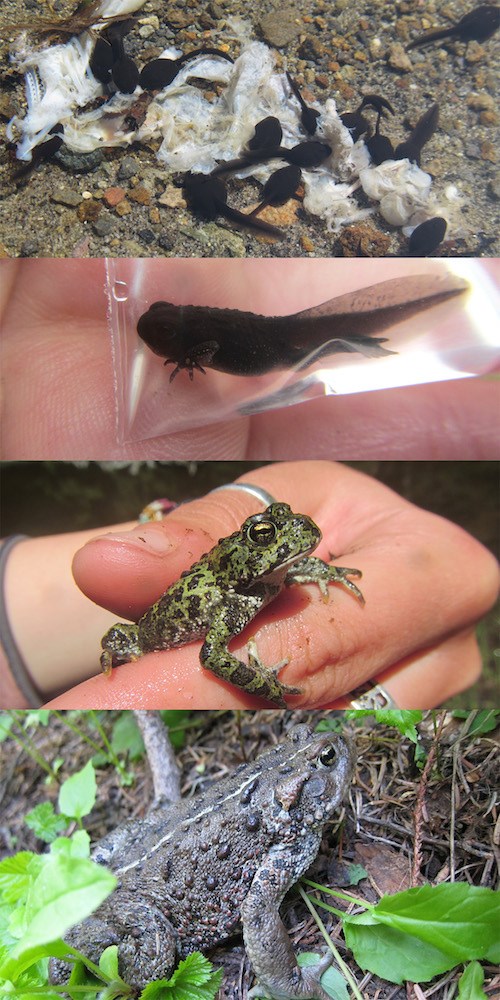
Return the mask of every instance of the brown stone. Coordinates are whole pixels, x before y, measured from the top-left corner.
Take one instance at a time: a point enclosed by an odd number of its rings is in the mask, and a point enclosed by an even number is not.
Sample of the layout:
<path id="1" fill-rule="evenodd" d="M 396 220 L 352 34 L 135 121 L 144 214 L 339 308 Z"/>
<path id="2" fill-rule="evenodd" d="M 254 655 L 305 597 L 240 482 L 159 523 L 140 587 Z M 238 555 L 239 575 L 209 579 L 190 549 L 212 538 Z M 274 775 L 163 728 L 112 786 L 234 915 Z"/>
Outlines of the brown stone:
<path id="1" fill-rule="evenodd" d="M 130 200 L 143 205 L 149 205 L 151 200 L 151 192 L 146 188 L 142 186 L 137 186 L 134 190 L 130 192 L 129 196 Z"/>
<path id="2" fill-rule="evenodd" d="M 79 204 L 76 214 L 80 221 L 85 222 L 95 222 L 101 211 L 102 207 L 102 203 L 99 202 L 92 198 L 93 199 L 86 199 Z"/>
<path id="3" fill-rule="evenodd" d="M 263 16 L 260 22 L 259 27 L 264 39 L 269 45 L 277 47 L 282 47 L 288 44 L 296 38 L 300 32 L 303 25 L 302 19 L 299 10 L 290 6 L 283 6 Z"/>
<path id="4" fill-rule="evenodd" d="M 117 205 L 115 209 L 116 214 L 120 217 L 122 217 L 130 213 L 132 209 L 129 201 L 125 198 L 120 202 Z"/>
<path id="5" fill-rule="evenodd" d="M 109 187 L 103 194 L 103 199 L 108 206 L 114 208 L 122 201 L 125 196 L 125 189 L 118 187 Z"/>

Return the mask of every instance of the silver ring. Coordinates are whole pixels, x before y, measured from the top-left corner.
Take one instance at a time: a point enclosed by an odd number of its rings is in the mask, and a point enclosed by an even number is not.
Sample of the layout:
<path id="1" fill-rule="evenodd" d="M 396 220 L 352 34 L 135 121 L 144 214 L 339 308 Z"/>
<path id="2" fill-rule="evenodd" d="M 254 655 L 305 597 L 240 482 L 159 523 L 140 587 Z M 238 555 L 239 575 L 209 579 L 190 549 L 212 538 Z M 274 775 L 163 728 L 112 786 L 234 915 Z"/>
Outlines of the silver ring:
<path id="1" fill-rule="evenodd" d="M 269 492 L 262 488 L 248 483 L 230 483 L 218 487 L 209 492 L 212 493 L 230 489 L 233 490 L 237 490 L 245 492 L 258 499 L 266 508 L 277 501 Z"/>
<path id="2" fill-rule="evenodd" d="M 353 696 L 350 701 L 350 707 L 357 710 L 399 709 L 399 707 L 385 688 L 378 684 L 373 686 L 368 683 L 362 685 L 353 692 Z"/>

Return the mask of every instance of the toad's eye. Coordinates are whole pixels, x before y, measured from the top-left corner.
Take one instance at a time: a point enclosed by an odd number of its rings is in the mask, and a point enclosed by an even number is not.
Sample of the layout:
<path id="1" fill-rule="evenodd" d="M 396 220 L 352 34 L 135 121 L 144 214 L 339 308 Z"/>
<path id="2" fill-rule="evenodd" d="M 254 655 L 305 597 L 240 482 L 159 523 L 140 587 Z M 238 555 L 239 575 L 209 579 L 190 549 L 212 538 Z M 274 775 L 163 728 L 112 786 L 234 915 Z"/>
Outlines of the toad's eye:
<path id="1" fill-rule="evenodd" d="M 337 756 L 337 749 L 332 745 L 327 747 L 319 754 L 318 759 L 319 764 L 325 767 L 331 767 L 335 763 Z"/>
<path id="2" fill-rule="evenodd" d="M 277 532 L 276 525 L 271 521 L 263 520 L 250 526 L 247 533 L 248 539 L 257 545 L 263 547 L 268 545 L 276 538 Z"/>

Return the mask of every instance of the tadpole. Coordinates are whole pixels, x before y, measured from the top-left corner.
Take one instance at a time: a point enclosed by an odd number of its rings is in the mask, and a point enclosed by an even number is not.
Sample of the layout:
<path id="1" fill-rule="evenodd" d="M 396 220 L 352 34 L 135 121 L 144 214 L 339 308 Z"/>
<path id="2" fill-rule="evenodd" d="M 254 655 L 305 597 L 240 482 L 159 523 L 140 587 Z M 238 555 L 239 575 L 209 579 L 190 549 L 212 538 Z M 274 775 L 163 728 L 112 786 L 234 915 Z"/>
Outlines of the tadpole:
<path id="1" fill-rule="evenodd" d="M 415 38 L 406 46 L 406 50 L 423 47 L 434 42 L 447 38 L 455 38 L 466 43 L 473 40 L 483 42 L 490 38 L 500 28 L 500 7 L 494 4 L 483 4 L 468 12 L 455 24 L 450 26 L 431 30 Z"/>
<path id="2" fill-rule="evenodd" d="M 407 157 L 410 161 L 420 165 L 420 157 L 423 146 L 427 143 L 434 133 L 437 127 L 439 119 L 439 105 L 435 102 L 418 120 L 408 139 L 398 144 L 394 151 L 394 159 L 403 159 Z"/>
<path id="3" fill-rule="evenodd" d="M 253 376 L 288 367 L 305 368 L 322 357 L 341 352 L 356 352 L 374 359 L 394 352 L 382 346 L 388 338 L 373 336 L 445 299 L 463 292 L 469 287 L 465 281 L 451 274 L 437 275 L 424 274 L 393 279 L 346 294 L 292 315 L 273 317 L 236 310 L 187 305 L 179 306 L 163 301 L 154 302 L 140 318 L 137 325 L 138 335 L 153 352 L 175 366 L 170 376 L 171 382 L 182 369 L 187 369 L 191 381 L 195 370 L 205 373 L 206 368 L 241 376 Z"/>

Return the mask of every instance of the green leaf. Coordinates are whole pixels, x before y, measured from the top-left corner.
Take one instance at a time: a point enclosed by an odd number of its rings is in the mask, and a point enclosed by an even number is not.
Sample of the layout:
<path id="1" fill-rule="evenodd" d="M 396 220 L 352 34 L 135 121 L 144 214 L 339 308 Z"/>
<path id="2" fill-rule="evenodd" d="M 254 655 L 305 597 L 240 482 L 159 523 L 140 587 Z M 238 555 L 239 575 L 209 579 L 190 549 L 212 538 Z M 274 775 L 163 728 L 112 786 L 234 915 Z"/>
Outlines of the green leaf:
<path id="1" fill-rule="evenodd" d="M 469 964 L 465 969 L 458 983 L 458 994 L 459 1000 L 488 1000 L 487 996 L 482 988 L 484 980 L 484 972 L 482 966 L 476 961 Z"/>
<path id="2" fill-rule="evenodd" d="M 56 854 L 49 856 L 48 863 L 43 867 L 32 888 L 26 909 L 27 930 L 14 950 L 14 957 L 20 957 L 26 952 L 38 946 L 63 937 L 69 928 L 87 917 L 97 908 L 116 886 L 117 881 L 114 875 L 101 866 L 85 859 Z"/>
<path id="3" fill-rule="evenodd" d="M 64 959 L 68 952 L 68 947 L 63 940 L 55 940 L 46 945 L 42 945 L 35 947 L 28 951 L 20 958 L 14 956 L 14 951 L 12 950 L 8 958 L 0 965 L 0 977 L 8 978 L 17 983 L 24 974 L 26 970 L 40 962 L 50 957 L 54 957 Z"/>
<path id="4" fill-rule="evenodd" d="M 0 742 L 3 742 L 9 735 L 12 728 L 14 724 L 14 717 L 7 713 L 0 713 Z"/>
<path id="5" fill-rule="evenodd" d="M 191 711 L 185 710 L 162 710 L 160 714 L 163 721 L 168 728 L 169 739 L 175 751 L 183 748 L 185 741 L 185 731 L 192 715 Z"/>
<path id="6" fill-rule="evenodd" d="M 348 867 L 349 885 L 356 885 L 362 880 L 368 876 L 367 872 L 362 865 L 358 864 L 349 864 Z"/>
<path id="7" fill-rule="evenodd" d="M 38 838 L 48 843 L 52 842 L 62 830 L 66 829 L 67 823 L 66 818 L 55 814 L 53 804 L 48 801 L 39 804 L 25 816 L 25 823 L 35 834 Z"/>
<path id="8" fill-rule="evenodd" d="M 466 720 L 473 716 L 470 724 L 467 728 L 467 736 L 479 736 L 491 731 L 497 727 L 500 717 L 500 711 L 491 709 L 489 710 L 481 710 L 474 712 L 463 710 L 456 710 L 452 713 L 454 717 Z"/>
<path id="9" fill-rule="evenodd" d="M 323 974 L 320 981 L 321 985 L 332 998 L 332 1000 L 349 1000 L 349 992 L 346 981 L 340 971 L 330 966 Z M 322 956 L 316 953 L 303 952 L 298 956 L 297 960 L 299 967 L 306 967 L 318 964 L 321 960 Z"/>
<path id="10" fill-rule="evenodd" d="M 71 838 L 63 837 L 59 837 L 51 846 L 51 855 L 62 854 L 68 857 L 81 858 L 89 858 L 90 854 L 90 837 L 86 830 L 77 830 L 72 834 Z"/>
<path id="11" fill-rule="evenodd" d="M 127 754 L 132 761 L 139 759 L 144 755 L 144 745 L 141 734 L 134 717 L 131 711 L 122 711 L 114 725 L 112 731 L 111 746 L 116 754 Z"/>
<path id="12" fill-rule="evenodd" d="M 370 709 L 362 710 L 346 710 L 346 717 L 357 720 L 365 716 L 373 715 L 378 723 L 395 728 L 403 735 L 416 744 L 419 738 L 416 726 L 423 719 L 423 712 L 419 710 Z"/>
<path id="13" fill-rule="evenodd" d="M 99 967 L 110 980 L 119 979 L 118 959 L 118 948 L 115 944 L 106 948 L 102 953 L 99 960 Z"/>
<path id="14" fill-rule="evenodd" d="M 0 891 L 4 902 L 14 903 L 25 898 L 36 868 L 39 872 L 46 862 L 46 857 L 37 855 L 33 852 L 24 851 L 0 861 Z"/>
<path id="15" fill-rule="evenodd" d="M 52 711 L 43 709 L 36 709 L 34 710 L 30 710 L 25 713 L 24 720 L 24 725 L 26 729 L 32 726 L 36 727 L 40 725 L 47 727 L 49 723 Z"/>
<path id="16" fill-rule="evenodd" d="M 401 984 L 406 980 L 413 982 L 427 982 L 436 976 L 452 969 L 457 964 L 450 956 L 414 937 L 378 923 L 372 913 L 367 912 L 354 917 L 346 917 L 343 922 L 345 940 L 360 968 L 371 972 L 389 982 Z"/>
<path id="17" fill-rule="evenodd" d="M 223 970 L 214 970 L 210 962 L 198 952 L 188 955 L 185 960 L 181 961 L 169 980 L 158 980 L 147 985 L 140 995 L 140 1000 L 213 1000 L 219 990 L 223 976 Z"/>
<path id="18" fill-rule="evenodd" d="M 376 919 L 393 928 L 414 936 L 432 945 L 455 959 L 455 963 L 485 957 L 489 947 L 496 941 L 500 922 L 500 894 L 490 889 L 456 882 L 452 884 L 444 883 L 436 886 L 426 885 L 390 896 L 384 896 L 372 911 Z"/>
<path id="19" fill-rule="evenodd" d="M 92 810 L 96 797 L 96 784 L 94 768 L 90 760 L 83 768 L 74 774 L 62 784 L 59 794 L 59 810 L 69 817 L 80 819 Z"/>

